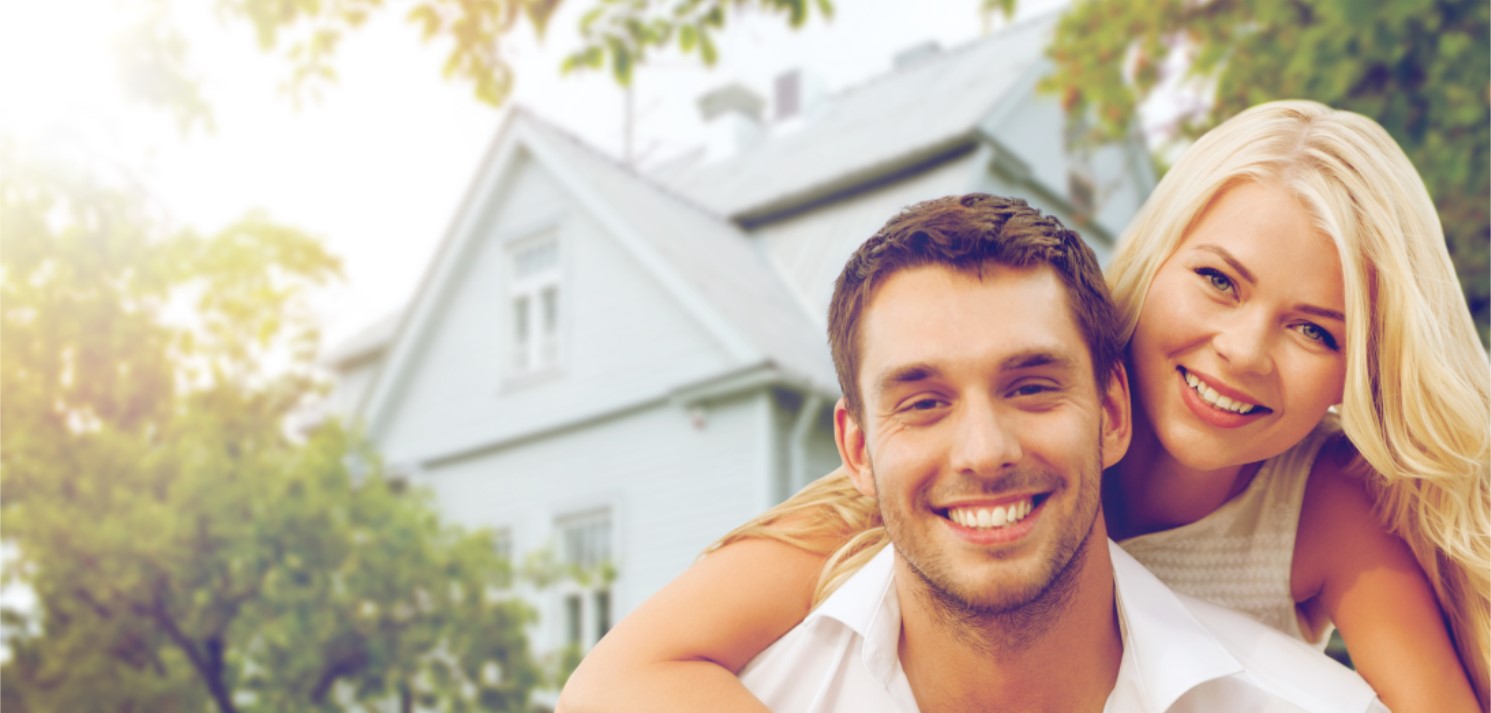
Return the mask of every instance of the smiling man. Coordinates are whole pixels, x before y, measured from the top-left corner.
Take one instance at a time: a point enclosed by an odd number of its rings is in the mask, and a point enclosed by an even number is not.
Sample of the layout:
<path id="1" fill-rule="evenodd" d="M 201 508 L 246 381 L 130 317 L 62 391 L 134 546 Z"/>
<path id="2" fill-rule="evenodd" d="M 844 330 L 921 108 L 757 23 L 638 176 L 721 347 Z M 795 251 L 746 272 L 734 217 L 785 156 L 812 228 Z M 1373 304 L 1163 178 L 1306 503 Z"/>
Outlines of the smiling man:
<path id="1" fill-rule="evenodd" d="M 1383 709 L 1362 679 L 1310 648 L 1242 615 L 1173 593 L 1106 538 L 1100 495 L 1101 471 L 1124 455 L 1129 439 L 1129 402 L 1115 315 L 1095 259 L 1076 235 L 1019 200 L 976 194 L 920 203 L 894 218 L 851 257 L 835 287 L 829 318 L 830 343 L 844 396 L 835 413 L 839 452 L 858 489 L 876 498 L 891 544 L 794 628 L 740 672 L 745 684 L 775 711 L 1355 711 Z"/>

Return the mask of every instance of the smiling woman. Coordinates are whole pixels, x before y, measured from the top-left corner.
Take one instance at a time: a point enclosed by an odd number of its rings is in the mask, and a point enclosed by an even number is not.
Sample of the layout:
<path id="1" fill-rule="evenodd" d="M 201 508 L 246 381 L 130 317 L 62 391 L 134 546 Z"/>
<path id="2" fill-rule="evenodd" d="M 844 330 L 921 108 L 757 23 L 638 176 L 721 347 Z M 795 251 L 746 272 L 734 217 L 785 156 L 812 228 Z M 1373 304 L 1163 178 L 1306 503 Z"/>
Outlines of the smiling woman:
<path id="1" fill-rule="evenodd" d="M 1333 242 L 1316 231 L 1309 215 L 1293 195 L 1273 185 L 1245 181 L 1219 194 L 1155 275 L 1129 347 L 1131 374 L 1139 414 L 1173 455 L 1185 455 L 1187 466 L 1203 472 L 1271 458 L 1304 438 L 1341 399 L 1347 360 L 1338 347 L 1345 329 L 1341 262 Z M 1187 443 L 1179 452 L 1168 445 Z"/>

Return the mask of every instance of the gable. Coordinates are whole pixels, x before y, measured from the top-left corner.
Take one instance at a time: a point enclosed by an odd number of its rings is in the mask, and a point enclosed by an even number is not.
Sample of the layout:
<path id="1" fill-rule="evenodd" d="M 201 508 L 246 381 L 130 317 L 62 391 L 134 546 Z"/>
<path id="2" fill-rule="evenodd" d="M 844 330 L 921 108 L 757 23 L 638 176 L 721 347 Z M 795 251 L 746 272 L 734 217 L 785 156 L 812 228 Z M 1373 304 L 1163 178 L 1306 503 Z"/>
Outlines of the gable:
<path id="1" fill-rule="evenodd" d="M 525 151 L 513 157 L 502 190 L 481 204 L 481 215 L 469 224 L 470 235 L 461 241 L 461 259 L 420 300 L 431 317 L 422 324 L 410 325 L 404 338 L 419 334 L 408 346 L 393 403 L 371 433 L 391 458 L 424 457 L 515 437 L 658 398 L 681 381 L 696 380 L 730 365 L 730 353 L 673 299 L 554 175 Z M 538 236 L 557 241 L 560 262 L 558 363 L 552 368 L 529 373 L 513 367 L 513 249 Z"/>

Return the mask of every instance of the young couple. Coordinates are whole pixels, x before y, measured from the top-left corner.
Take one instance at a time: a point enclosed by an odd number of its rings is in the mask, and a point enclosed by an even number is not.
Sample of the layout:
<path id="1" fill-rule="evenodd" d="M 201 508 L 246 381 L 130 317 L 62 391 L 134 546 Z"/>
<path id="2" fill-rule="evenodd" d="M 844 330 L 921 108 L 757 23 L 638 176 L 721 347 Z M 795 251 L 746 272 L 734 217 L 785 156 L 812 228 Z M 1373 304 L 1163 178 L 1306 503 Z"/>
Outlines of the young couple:
<path id="1" fill-rule="evenodd" d="M 1491 509 L 1488 368 L 1424 184 L 1388 134 L 1365 117 L 1298 100 L 1255 106 L 1208 133 L 1167 174 L 1125 234 L 1104 286 L 1091 255 L 1072 233 L 1017 201 L 977 195 L 919 203 L 895 218 L 853 255 L 836 285 L 829 320 L 830 343 L 844 395 L 834 414 L 843 467 L 732 533 L 600 642 L 569 681 L 560 704 L 565 713 L 604 710 L 787 710 L 1370 710 L 1380 705 L 1360 680 L 1297 643 L 1319 644 L 1338 626 L 1362 678 L 1393 711 L 1476 711 L 1486 706 L 1491 610 Z"/>

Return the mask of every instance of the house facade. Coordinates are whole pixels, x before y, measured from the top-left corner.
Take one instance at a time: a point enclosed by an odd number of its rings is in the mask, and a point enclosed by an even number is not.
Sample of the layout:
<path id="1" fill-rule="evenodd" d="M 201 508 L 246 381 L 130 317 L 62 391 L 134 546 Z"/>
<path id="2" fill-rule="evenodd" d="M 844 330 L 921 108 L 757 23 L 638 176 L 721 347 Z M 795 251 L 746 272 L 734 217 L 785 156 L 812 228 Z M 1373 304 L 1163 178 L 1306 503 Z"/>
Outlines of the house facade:
<path id="1" fill-rule="evenodd" d="M 552 656 L 585 650 L 617 620 L 688 566 L 711 541 L 838 465 L 830 414 L 839 394 L 825 338 L 826 309 L 833 282 L 849 253 L 900 208 L 926 198 L 977 191 L 1024 197 L 1081 232 L 1103 258 L 1154 182 L 1146 149 L 1137 139 L 1087 149 L 1072 140 L 1083 127 L 1035 85 L 1050 68 L 1042 55 L 1053 21 L 1025 22 L 959 49 L 919 51 L 882 77 L 833 95 L 814 96 L 802 76 L 784 75 L 769 101 L 739 86 L 724 87 L 700 102 L 711 122 L 704 150 L 645 173 L 622 165 L 533 114 L 518 108 L 500 129 L 413 301 L 403 312 L 343 345 L 326 358 L 339 377 L 332 407 L 363 428 L 396 472 L 432 490 L 444 517 L 496 532 L 494 545 L 518 562 L 537 558 L 582 576 L 516 585 L 539 611 L 534 649 Z"/>

